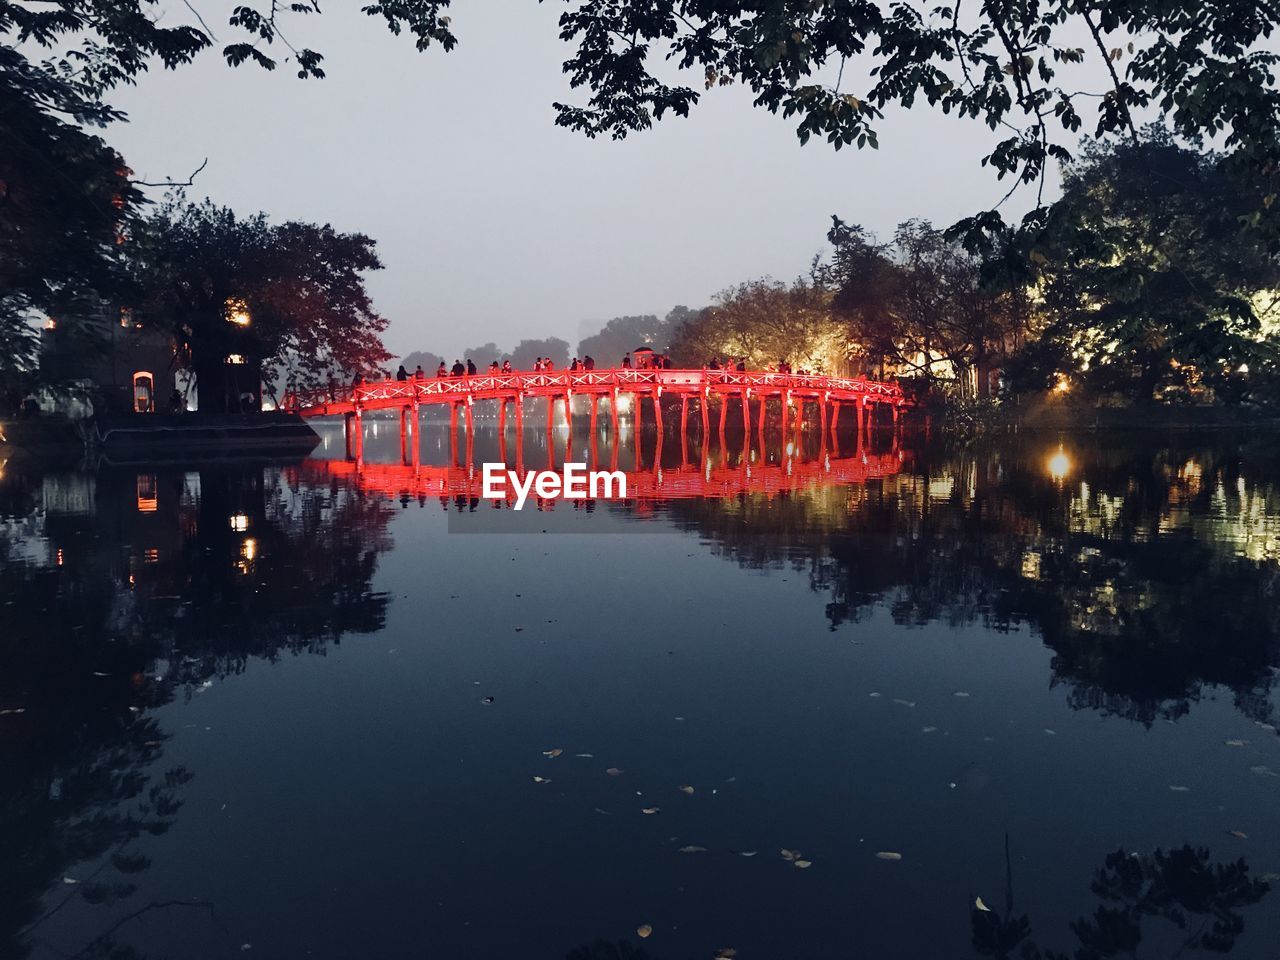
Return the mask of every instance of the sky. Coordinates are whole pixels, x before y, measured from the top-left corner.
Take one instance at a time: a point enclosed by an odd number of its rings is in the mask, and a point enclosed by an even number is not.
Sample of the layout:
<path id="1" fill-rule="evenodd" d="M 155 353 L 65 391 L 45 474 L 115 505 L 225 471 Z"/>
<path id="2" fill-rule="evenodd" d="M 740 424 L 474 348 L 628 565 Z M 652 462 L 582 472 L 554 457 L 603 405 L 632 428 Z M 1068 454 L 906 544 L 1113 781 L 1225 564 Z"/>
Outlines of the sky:
<path id="1" fill-rule="evenodd" d="M 179 71 L 153 70 L 110 98 L 130 116 L 105 134 L 142 180 L 184 179 L 208 158 L 188 197 L 213 199 L 242 213 L 327 223 L 374 237 L 386 269 L 368 277 L 377 309 L 392 322 L 384 338 L 393 355 L 424 349 L 447 356 L 490 340 L 509 350 L 519 339 L 559 336 L 573 345 L 612 317 L 705 305 L 718 290 L 765 275 L 791 280 L 827 249 L 825 237 L 833 213 L 887 237 L 901 220 L 919 216 L 943 225 L 995 204 L 1008 189 L 978 163 L 994 136 L 983 124 L 944 116 L 926 107 L 891 112 L 879 126 L 880 150 L 833 149 L 821 140 L 800 146 L 792 122 L 751 107 L 749 91 L 733 87 L 709 91 L 687 118 L 672 117 L 622 141 L 594 140 L 554 126 L 553 101 L 582 102 L 560 69 L 571 48 L 558 39 L 559 4 L 522 0 L 484 0 L 456 5 L 451 26 L 461 42 L 450 54 L 434 46 L 419 54 L 408 36 L 392 36 L 379 21 L 333 4 L 323 15 L 291 21 L 289 40 L 325 54 L 324 80 L 299 80 L 286 63 L 270 74 L 249 65 L 229 70 L 215 48 Z M 220 6 L 193 0 L 221 44 L 237 38 Z M 1031 196 L 1010 201 L 1011 213 L 1030 205 Z"/>

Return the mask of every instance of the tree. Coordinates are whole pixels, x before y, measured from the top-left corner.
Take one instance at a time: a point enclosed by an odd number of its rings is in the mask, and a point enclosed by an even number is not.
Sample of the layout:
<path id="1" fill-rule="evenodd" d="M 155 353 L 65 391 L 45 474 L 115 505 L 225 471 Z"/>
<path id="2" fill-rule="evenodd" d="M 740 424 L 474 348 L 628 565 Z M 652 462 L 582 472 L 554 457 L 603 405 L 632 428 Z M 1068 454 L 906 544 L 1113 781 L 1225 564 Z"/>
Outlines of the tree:
<path id="1" fill-rule="evenodd" d="M 856 0 L 810 3 L 685 0 L 581 0 L 560 16 L 561 38 L 576 44 L 575 54 L 563 65 L 573 87 L 590 91 L 585 105 L 556 104 L 558 124 L 595 136 L 623 137 L 671 114 L 687 116 L 702 94 L 691 86 L 673 83 L 668 63 L 695 74 L 704 88 L 740 83 L 753 93 L 755 106 L 798 119 L 798 137 L 824 136 L 834 145 L 878 146 L 875 124 L 891 104 L 909 108 L 922 99 L 946 112 L 979 119 L 1002 135 L 982 161 L 1000 176 L 1040 185 L 1036 207 L 1041 207 L 1047 164 L 1071 160 L 1071 148 L 1058 138 L 1073 139 L 1088 122 L 1097 138 L 1120 133 L 1135 138 L 1134 110 L 1155 111 L 1193 144 L 1222 135 L 1230 163 L 1269 185 L 1264 195 L 1280 186 L 1280 99 L 1273 70 L 1279 59 L 1267 43 L 1280 20 L 1280 7 L 1266 0 L 1207 6 L 1195 0 L 1071 0 L 1040 4 L 986 2 L 970 7 L 947 3 L 924 12 L 917 5 Z M 1002 224 L 994 209 L 964 222 L 972 240 Z M 1267 204 L 1252 211 L 1280 232 Z"/>
<path id="2" fill-rule="evenodd" d="M 766 277 L 723 290 L 696 319 L 682 324 L 670 350 L 679 365 L 699 367 L 712 357 L 744 357 L 756 370 L 786 359 L 796 367 L 818 369 L 830 373 L 844 364 L 847 342 L 843 331 L 830 315 L 830 292 L 817 280 L 799 277 L 789 285 Z"/>
<path id="3" fill-rule="evenodd" d="M 1016 268 L 1018 258 L 983 260 L 922 219 L 900 223 L 890 244 L 879 244 L 863 228 L 834 219 L 828 237 L 835 249 L 831 260 L 823 269 L 824 279 L 836 289 L 833 304 L 834 315 L 848 327 L 848 337 L 866 373 L 882 369 L 886 361 L 898 370 L 929 379 L 954 377 L 961 394 L 987 396 L 992 374 L 1023 339 L 1033 318 L 1027 290 L 1032 277 Z"/>
<path id="4" fill-rule="evenodd" d="M 67 325 L 95 310 L 100 297 L 123 291 L 122 248 L 118 242 L 128 215 L 140 199 L 122 159 L 99 138 L 38 109 L 29 101 L 7 96 L 0 69 L 0 381 L 32 368 L 38 341 L 31 322 L 46 314 Z M 6 57 L 0 50 L 0 65 Z"/>
<path id="5" fill-rule="evenodd" d="M 531 370 L 538 357 L 549 358 L 561 369 L 569 364 L 569 344 L 564 340 L 552 337 L 545 339 L 524 339 L 503 359 L 509 359 L 516 370 Z"/>
<path id="6" fill-rule="evenodd" d="M 609 320 L 599 332 L 580 341 L 578 345 L 578 357 L 590 355 L 604 366 L 619 365 L 624 354 L 641 346 L 647 346 L 659 350 L 666 347 L 670 332 L 669 327 L 654 314 L 621 316 Z"/>
<path id="7" fill-rule="evenodd" d="M 445 362 L 443 357 L 429 351 L 414 351 L 403 357 L 402 362 L 408 372 L 413 373 L 417 366 L 421 366 L 427 376 L 434 376 L 441 362 Z"/>
<path id="8" fill-rule="evenodd" d="M 297 222 L 271 225 L 262 213 L 245 219 L 210 201 L 191 205 L 176 197 L 140 223 L 130 246 L 131 265 L 141 294 L 134 316 L 174 333 L 179 356 L 196 374 L 201 409 L 223 409 L 224 372 L 229 354 L 243 352 L 245 340 L 269 381 L 280 376 L 300 388 L 319 386 L 331 378 L 371 372 L 390 357 L 378 336 L 388 322 L 374 311 L 362 274 L 382 268 L 370 237 L 337 232 L 333 227 Z"/>
<path id="9" fill-rule="evenodd" d="M 1225 398 L 1246 396 L 1251 383 L 1280 371 L 1280 344 L 1266 324 L 1275 322 L 1276 303 L 1261 292 L 1280 288 L 1280 263 L 1269 248 L 1267 236 L 1250 222 L 1250 212 L 1263 202 L 1254 185 L 1240 177 L 1223 155 L 1187 149 L 1159 127 L 1148 127 L 1138 142 L 1123 140 L 1086 146 L 1079 161 L 1065 169 L 1064 197 L 1054 206 L 1031 259 L 1039 264 L 1043 296 L 1051 324 L 1039 349 L 1041 366 L 1029 365 L 1042 382 L 1051 374 L 1043 365 L 1053 363 L 1098 390 L 1120 390 L 1144 400 L 1162 391 L 1203 383 Z"/>

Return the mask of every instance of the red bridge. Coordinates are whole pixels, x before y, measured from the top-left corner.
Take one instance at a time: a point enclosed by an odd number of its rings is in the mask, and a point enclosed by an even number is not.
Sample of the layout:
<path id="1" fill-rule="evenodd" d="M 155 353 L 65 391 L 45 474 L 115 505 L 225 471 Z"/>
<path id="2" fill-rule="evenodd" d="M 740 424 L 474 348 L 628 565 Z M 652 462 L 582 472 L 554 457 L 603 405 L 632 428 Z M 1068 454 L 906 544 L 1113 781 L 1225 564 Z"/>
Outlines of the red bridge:
<path id="1" fill-rule="evenodd" d="M 309 417 L 343 415 L 354 419 L 357 427 L 363 411 L 400 410 L 403 424 L 411 415 L 416 425 L 419 406 L 426 404 L 449 404 L 453 424 L 459 408 L 464 409 L 469 435 L 474 401 L 491 399 L 499 401 L 499 425 L 505 428 L 508 403 L 514 403 L 516 430 L 523 429 L 524 399 L 532 397 L 546 398 L 548 427 L 552 424 L 556 399 L 564 399 L 567 419 L 572 417 L 571 399 L 576 395 L 589 396 L 593 428 L 600 398 L 607 397 L 616 436 L 619 394 L 630 394 L 634 400 L 637 430 L 642 423 L 642 398 L 652 399 L 655 414 L 660 414 L 660 399 L 664 393 L 681 396 L 681 429 L 687 424 L 689 398 L 698 398 L 704 434 L 708 434 L 710 400 L 719 399 L 720 427 L 724 428 L 730 398 L 739 398 L 743 427 L 751 429 L 750 399 L 758 400 L 758 423 L 763 428 L 767 398 L 779 398 L 785 427 L 786 412 L 794 403 L 796 425 L 802 421 L 805 402 L 814 402 L 819 409 L 823 434 L 836 429 L 842 403 L 854 406 L 859 434 L 870 425 L 876 409 L 888 409 L 896 426 L 901 409 L 910 405 L 898 384 L 857 378 L 786 374 L 763 371 L 644 369 L 595 370 L 495 373 L 428 379 L 391 380 L 363 383 L 338 390 L 316 390 L 286 393 L 282 407 Z M 661 415 L 655 417 L 659 430 L 663 429 Z"/>

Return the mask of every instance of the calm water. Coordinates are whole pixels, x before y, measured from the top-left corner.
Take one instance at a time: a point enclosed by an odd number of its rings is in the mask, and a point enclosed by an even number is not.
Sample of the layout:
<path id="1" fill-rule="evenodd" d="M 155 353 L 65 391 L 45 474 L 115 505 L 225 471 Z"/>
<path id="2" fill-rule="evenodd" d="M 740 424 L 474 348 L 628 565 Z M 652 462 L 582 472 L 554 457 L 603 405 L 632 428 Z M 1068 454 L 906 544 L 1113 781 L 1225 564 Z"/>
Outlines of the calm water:
<path id="1" fill-rule="evenodd" d="M 1275 884 L 1280 868 L 1280 452 L 1268 441 L 1103 437 L 1026 439 L 956 452 L 908 441 L 822 451 L 810 437 L 789 475 L 781 437 L 682 450 L 678 434 L 625 441 L 617 461 L 675 497 L 512 512 L 405 482 L 393 423 L 369 424 L 363 469 L 343 463 L 339 427 L 307 464 L 49 467 L 9 462 L 0 473 L 0 956 L 652 958 L 753 958 L 1206 955 L 1275 959 L 1280 930 Z M 446 435 L 434 425 L 422 437 L 422 463 L 448 463 Z M 495 457 L 497 438 L 481 428 L 474 458 Z M 535 430 L 523 452 L 537 466 L 549 453 Z M 805 464 L 848 482 L 805 480 Z"/>

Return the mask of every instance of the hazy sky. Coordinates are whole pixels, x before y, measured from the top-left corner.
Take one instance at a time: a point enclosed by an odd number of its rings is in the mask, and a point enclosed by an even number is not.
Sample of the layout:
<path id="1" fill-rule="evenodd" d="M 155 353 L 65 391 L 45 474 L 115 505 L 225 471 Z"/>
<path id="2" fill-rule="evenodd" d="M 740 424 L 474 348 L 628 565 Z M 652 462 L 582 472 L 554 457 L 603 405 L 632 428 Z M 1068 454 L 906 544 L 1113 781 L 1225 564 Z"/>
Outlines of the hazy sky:
<path id="1" fill-rule="evenodd" d="M 106 134 L 142 179 L 181 178 L 209 158 L 190 195 L 211 197 L 242 212 L 322 222 L 375 237 L 386 268 L 369 279 L 378 309 L 392 321 L 385 340 L 394 354 L 421 348 L 448 355 L 490 339 L 507 348 L 523 337 L 559 336 L 571 342 L 615 315 L 664 312 L 675 304 L 699 306 L 727 285 L 765 275 L 793 278 L 826 248 L 825 235 L 833 212 L 885 235 L 902 219 L 922 216 L 943 225 L 996 202 L 1007 189 L 977 163 L 993 135 L 980 123 L 949 118 L 926 108 L 892 113 L 880 126 L 880 151 L 834 150 L 822 141 L 800 146 L 790 122 L 751 107 L 748 92 L 734 87 L 707 93 L 688 119 L 671 118 L 622 142 L 591 140 L 554 126 L 553 101 L 575 98 L 560 67 L 570 48 L 556 36 L 560 4 L 522 0 L 483 0 L 457 5 L 452 22 L 461 42 L 453 52 L 416 52 L 409 37 L 393 37 L 378 21 L 338 7 L 295 23 L 289 39 L 325 53 L 326 79 L 299 81 L 286 63 L 270 75 L 248 65 L 229 70 L 215 50 L 174 73 L 156 69 L 110 99 L 131 116 Z M 234 37 L 220 8 L 193 1 L 223 43 Z"/>

